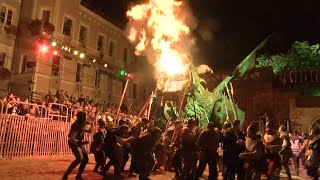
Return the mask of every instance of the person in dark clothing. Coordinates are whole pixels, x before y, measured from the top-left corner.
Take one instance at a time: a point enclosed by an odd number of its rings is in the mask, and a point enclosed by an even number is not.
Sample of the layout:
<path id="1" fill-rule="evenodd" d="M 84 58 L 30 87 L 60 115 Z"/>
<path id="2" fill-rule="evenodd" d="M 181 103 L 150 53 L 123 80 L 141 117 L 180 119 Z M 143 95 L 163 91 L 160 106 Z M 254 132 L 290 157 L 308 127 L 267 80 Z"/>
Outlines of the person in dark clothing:
<path id="1" fill-rule="evenodd" d="M 101 147 L 106 135 L 106 131 L 107 132 L 105 128 L 106 123 L 104 120 L 100 119 L 99 122 L 99 131 L 93 135 L 93 141 L 91 145 L 91 152 L 93 152 L 95 158 L 96 164 L 96 165 L 93 171 L 96 172 L 98 172 L 99 168 L 103 168 L 106 162 L 106 158 L 105 153 L 102 149 Z"/>
<path id="2" fill-rule="evenodd" d="M 245 141 L 245 137 L 244 133 L 240 131 L 240 121 L 238 120 L 234 120 L 232 124 L 234 126 L 229 128 L 225 131 L 225 135 L 223 139 L 223 149 L 224 147 L 223 156 L 223 161 L 226 168 L 224 174 L 224 180 L 234 180 L 235 178 L 235 174 L 237 174 L 238 179 L 241 180 L 244 178 L 243 160 L 240 159 L 239 156 L 240 153 L 245 150 L 243 146 L 237 144 L 237 141 L 240 140 Z"/>
<path id="3" fill-rule="evenodd" d="M 138 141 L 141 132 L 141 128 L 137 126 L 133 126 L 131 129 L 131 136 L 135 138 L 134 139 L 131 143 L 130 146 L 131 146 L 130 151 L 131 149 L 131 162 L 129 170 L 129 175 L 132 176 L 134 172 L 135 173 L 139 173 L 138 163 L 138 159 L 137 158 L 139 154 L 136 153 L 139 153 L 139 150 L 136 144 L 137 144 L 137 139 Z"/>
<path id="4" fill-rule="evenodd" d="M 135 153 L 137 156 L 137 163 L 139 171 L 139 180 L 147 180 L 150 173 L 155 164 L 154 159 L 152 153 L 153 150 L 157 141 L 161 138 L 162 133 L 161 129 L 160 129 L 156 127 L 151 130 L 146 132 L 139 137 L 139 138 L 135 143 Z"/>
<path id="5" fill-rule="evenodd" d="M 182 127 L 182 122 L 178 120 L 174 122 L 175 125 L 172 139 L 171 143 L 169 147 L 173 149 L 174 153 L 173 152 L 172 164 L 174 168 L 175 172 L 175 177 L 178 178 L 179 178 L 182 172 L 182 155 L 180 145 L 181 147 L 181 136 L 183 125 Z"/>
<path id="6" fill-rule="evenodd" d="M 199 179 L 202 175 L 204 171 L 207 164 L 209 165 L 209 175 L 208 180 L 217 180 L 218 176 L 217 169 L 217 150 L 219 146 L 219 144 L 220 134 L 215 131 L 214 123 L 213 122 L 209 122 L 207 126 L 208 129 L 202 132 L 199 137 L 197 144 L 200 150 L 200 156 L 196 179 Z"/>
<path id="7" fill-rule="evenodd" d="M 197 140 L 195 136 L 192 131 L 193 127 L 193 122 L 192 120 L 188 120 L 187 126 L 182 129 L 181 136 L 181 155 L 183 164 L 181 176 L 184 179 L 194 179 L 196 174 L 195 175 L 197 160 L 197 151 L 196 142 Z"/>
<path id="8" fill-rule="evenodd" d="M 72 125 L 70 130 L 68 144 L 76 158 L 70 165 L 65 173 L 62 180 L 66 180 L 74 168 L 80 164 L 80 165 L 76 178 L 78 180 L 82 179 L 82 177 L 81 176 L 89 160 L 88 157 L 87 153 L 85 152 L 84 145 L 90 143 L 87 141 L 83 141 L 84 137 L 84 133 L 86 132 L 85 126 L 86 128 L 86 113 L 84 112 L 78 112 L 77 119 Z"/>
<path id="9" fill-rule="evenodd" d="M 110 159 L 103 169 L 103 174 L 105 175 L 106 173 L 113 164 L 114 167 L 114 175 L 120 176 L 120 172 L 122 171 L 123 165 L 123 145 L 124 145 L 131 142 L 134 138 L 133 137 L 127 138 L 126 139 L 128 132 L 128 126 L 124 125 L 120 126 L 122 127 L 117 128 L 113 128 L 107 131 L 107 134 L 104 141 L 103 147 L 106 154 L 109 159 Z"/>

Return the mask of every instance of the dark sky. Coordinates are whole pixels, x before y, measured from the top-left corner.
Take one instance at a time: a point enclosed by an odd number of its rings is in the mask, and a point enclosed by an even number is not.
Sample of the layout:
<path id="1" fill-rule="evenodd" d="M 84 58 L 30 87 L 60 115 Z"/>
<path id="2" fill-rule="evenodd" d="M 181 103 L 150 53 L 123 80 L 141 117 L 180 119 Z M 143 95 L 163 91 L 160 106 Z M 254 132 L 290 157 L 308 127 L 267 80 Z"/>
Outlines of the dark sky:
<path id="1" fill-rule="evenodd" d="M 206 63 L 214 69 L 229 69 L 234 67 L 261 42 L 264 38 L 273 33 L 272 37 L 263 51 L 265 53 L 277 53 L 286 51 L 290 46 L 291 43 L 297 40 L 302 41 L 308 41 L 311 43 L 320 43 L 320 0 L 225 0 L 189 0 L 189 2 L 194 14 L 199 20 L 198 28 L 194 32 L 195 37 L 197 37 L 197 45 L 200 49 L 194 58 L 197 63 Z M 121 26 L 126 22 L 125 12 L 127 11 L 129 4 L 142 0 L 84 0 L 98 8 L 109 17 L 112 22 Z M 202 32 L 207 32 L 212 37 L 211 40 L 205 40 Z"/>

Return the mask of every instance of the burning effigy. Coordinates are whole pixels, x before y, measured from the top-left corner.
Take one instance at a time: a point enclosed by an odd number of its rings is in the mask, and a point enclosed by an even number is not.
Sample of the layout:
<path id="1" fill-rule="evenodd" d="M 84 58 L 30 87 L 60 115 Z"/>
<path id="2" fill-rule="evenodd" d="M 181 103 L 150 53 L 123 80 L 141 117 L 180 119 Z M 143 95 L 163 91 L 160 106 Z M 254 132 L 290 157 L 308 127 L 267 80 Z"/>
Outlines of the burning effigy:
<path id="1" fill-rule="evenodd" d="M 128 33 L 128 38 L 135 46 L 135 53 L 138 55 L 143 55 L 147 57 L 149 62 L 153 64 L 156 70 L 157 87 L 155 93 L 173 93 L 178 96 L 177 100 L 164 100 L 164 115 L 168 119 L 173 117 L 183 119 L 194 117 L 199 119 L 200 126 L 205 127 L 209 121 L 214 120 L 216 124 L 221 125 L 227 120 L 232 120 L 239 119 L 242 123 L 244 119 L 244 112 L 235 105 L 233 98 L 233 88 L 228 86 L 235 77 L 240 77 L 253 67 L 256 52 L 265 44 L 266 39 L 238 65 L 232 74 L 225 78 L 212 92 L 205 89 L 202 84 L 206 82 L 200 77 L 201 74 L 214 72 L 206 65 L 202 65 L 195 67 L 192 62 L 192 56 L 190 52 L 195 48 L 195 42 L 191 35 L 192 30 L 196 28 L 197 20 L 193 17 L 191 12 L 187 5 L 184 1 L 168 0 L 150 0 L 145 3 L 133 6 L 126 14 L 129 20 L 127 29 Z"/>

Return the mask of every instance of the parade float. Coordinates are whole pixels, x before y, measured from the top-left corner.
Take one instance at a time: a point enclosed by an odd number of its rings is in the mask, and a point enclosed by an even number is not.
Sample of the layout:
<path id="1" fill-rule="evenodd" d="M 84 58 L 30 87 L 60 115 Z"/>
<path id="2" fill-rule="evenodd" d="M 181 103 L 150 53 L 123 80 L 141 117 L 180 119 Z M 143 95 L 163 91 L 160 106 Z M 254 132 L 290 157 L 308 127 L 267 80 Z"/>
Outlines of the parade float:
<path id="1" fill-rule="evenodd" d="M 155 115 L 156 109 L 163 109 L 162 115 L 167 119 L 179 119 L 184 120 L 190 118 L 198 118 L 201 126 L 205 128 L 208 122 L 214 120 L 216 124 L 221 125 L 227 120 L 233 121 L 238 118 L 242 123 L 246 114 L 236 106 L 233 97 L 234 90 L 231 83 L 234 78 L 241 77 L 254 66 L 255 57 L 258 50 L 262 48 L 268 38 L 258 45 L 235 69 L 231 75 L 227 76 L 212 92 L 202 87 L 205 82 L 200 76 L 201 74 L 214 72 L 206 65 L 202 65 L 195 67 L 192 61 L 192 50 L 197 45 L 191 35 L 191 31 L 196 27 L 196 20 L 192 15 L 190 10 L 183 1 L 167 0 L 151 0 L 144 4 L 133 6 L 127 13 L 129 21 L 127 29 L 128 33 L 128 38 L 135 46 L 136 54 L 146 56 L 151 64 L 153 64 L 156 70 L 155 77 L 157 81 L 156 88 L 148 101 L 142 109 L 139 115 L 144 115 L 148 117 Z"/>

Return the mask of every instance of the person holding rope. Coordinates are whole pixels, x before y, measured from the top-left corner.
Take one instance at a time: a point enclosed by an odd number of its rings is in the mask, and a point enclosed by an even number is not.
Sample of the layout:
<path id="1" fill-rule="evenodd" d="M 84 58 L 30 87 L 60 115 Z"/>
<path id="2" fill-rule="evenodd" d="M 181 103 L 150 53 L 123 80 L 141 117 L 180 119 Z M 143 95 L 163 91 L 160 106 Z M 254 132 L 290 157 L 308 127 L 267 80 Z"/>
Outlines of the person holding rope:
<path id="1" fill-rule="evenodd" d="M 87 132 L 86 129 L 86 117 L 87 117 L 85 112 L 78 112 L 77 119 L 71 126 L 69 137 L 68 144 L 72 151 L 76 159 L 72 162 L 65 173 L 64 172 L 63 180 L 66 180 L 74 168 L 80 164 L 80 165 L 76 178 L 78 180 L 84 179 L 81 177 L 88 161 L 89 161 L 88 156 L 83 146 L 89 143 L 89 141 L 83 141 L 84 139 L 84 133 Z"/>

